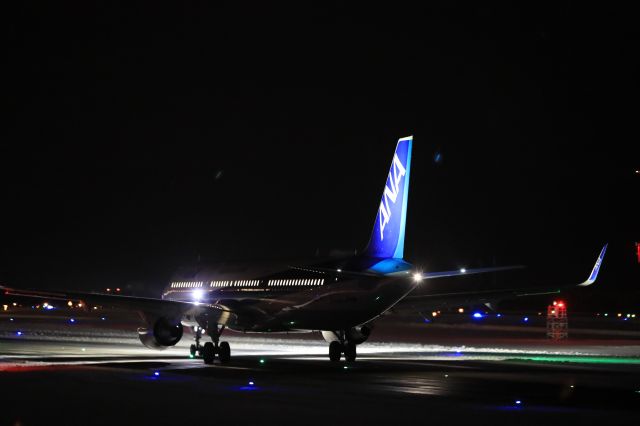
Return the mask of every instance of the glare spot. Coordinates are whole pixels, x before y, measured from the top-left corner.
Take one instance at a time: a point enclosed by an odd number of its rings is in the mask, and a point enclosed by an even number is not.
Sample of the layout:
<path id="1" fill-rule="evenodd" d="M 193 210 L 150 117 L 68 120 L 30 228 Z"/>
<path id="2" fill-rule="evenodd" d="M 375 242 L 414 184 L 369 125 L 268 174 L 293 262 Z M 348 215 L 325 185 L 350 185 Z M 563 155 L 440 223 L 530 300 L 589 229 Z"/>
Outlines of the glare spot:
<path id="1" fill-rule="evenodd" d="M 192 297 L 194 301 L 199 301 L 203 298 L 204 294 L 204 293 L 202 289 L 197 289 L 192 292 Z"/>

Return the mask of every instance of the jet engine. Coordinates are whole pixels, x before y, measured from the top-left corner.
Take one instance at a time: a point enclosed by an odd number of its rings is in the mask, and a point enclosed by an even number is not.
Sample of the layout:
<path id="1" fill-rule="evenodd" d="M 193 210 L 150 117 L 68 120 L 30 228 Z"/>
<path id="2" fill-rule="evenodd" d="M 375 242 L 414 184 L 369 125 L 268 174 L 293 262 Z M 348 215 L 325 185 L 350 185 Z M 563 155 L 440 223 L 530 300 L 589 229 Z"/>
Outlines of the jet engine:
<path id="1" fill-rule="evenodd" d="M 373 326 L 372 324 L 367 324 L 358 326 L 345 330 L 345 340 L 356 344 L 360 344 L 366 341 L 369 337 L 371 333 Z M 341 341 L 337 333 L 333 331 L 322 331 L 323 338 L 328 342 L 337 341 Z"/>
<path id="2" fill-rule="evenodd" d="M 183 335 L 183 327 L 179 320 L 172 320 L 164 317 L 160 317 L 150 324 L 150 327 L 142 328 L 138 328 L 139 337 L 140 341 L 147 347 L 151 349 L 160 350 L 166 349 L 167 347 L 176 345 L 180 340 Z"/>
<path id="3" fill-rule="evenodd" d="M 360 326 L 354 327 L 350 329 L 346 330 L 346 339 L 348 342 L 352 342 L 356 344 L 360 344 L 366 341 L 369 337 L 372 329 L 372 325 L 362 325 Z"/>

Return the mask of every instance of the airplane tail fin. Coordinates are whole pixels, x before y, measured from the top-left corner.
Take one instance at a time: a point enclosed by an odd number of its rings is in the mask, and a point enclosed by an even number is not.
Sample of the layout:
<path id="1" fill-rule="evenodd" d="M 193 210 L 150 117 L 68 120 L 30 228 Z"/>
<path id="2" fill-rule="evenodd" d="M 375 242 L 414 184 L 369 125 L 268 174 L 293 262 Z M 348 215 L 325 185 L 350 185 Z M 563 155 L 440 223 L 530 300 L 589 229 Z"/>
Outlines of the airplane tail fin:
<path id="1" fill-rule="evenodd" d="M 398 140 L 384 190 L 376 217 L 373 230 L 368 244 L 363 253 L 365 256 L 377 258 L 394 258 L 399 259 L 403 258 L 409 183 L 412 143 L 413 136 L 409 136 Z"/>

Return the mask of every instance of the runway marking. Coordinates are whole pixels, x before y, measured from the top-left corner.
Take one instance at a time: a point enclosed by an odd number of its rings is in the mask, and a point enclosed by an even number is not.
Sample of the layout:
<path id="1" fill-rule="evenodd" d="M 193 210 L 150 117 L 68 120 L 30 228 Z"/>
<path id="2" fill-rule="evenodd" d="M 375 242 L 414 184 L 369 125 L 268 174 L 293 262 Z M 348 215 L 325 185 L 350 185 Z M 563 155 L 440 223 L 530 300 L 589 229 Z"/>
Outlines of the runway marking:
<path id="1" fill-rule="evenodd" d="M 640 358 L 618 357 L 605 357 L 595 356 L 591 357 L 579 356 L 572 357 L 566 356 L 532 356 L 530 357 L 520 357 L 508 359 L 506 361 L 516 360 L 519 361 L 521 360 L 528 361 L 550 363 L 578 363 L 601 364 L 636 364 L 640 365 Z"/>

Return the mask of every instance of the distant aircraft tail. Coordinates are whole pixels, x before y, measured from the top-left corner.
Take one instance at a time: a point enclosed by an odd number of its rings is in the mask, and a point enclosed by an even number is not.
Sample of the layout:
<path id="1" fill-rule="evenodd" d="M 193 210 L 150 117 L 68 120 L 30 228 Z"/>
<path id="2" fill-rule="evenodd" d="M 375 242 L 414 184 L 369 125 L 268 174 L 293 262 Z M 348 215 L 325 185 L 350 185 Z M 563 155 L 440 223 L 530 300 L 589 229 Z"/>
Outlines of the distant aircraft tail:
<path id="1" fill-rule="evenodd" d="M 407 207 L 412 143 L 413 135 L 398 140 L 384 190 L 376 217 L 373 230 L 368 244 L 363 253 L 366 256 L 377 258 L 392 258 L 403 259 Z"/>

